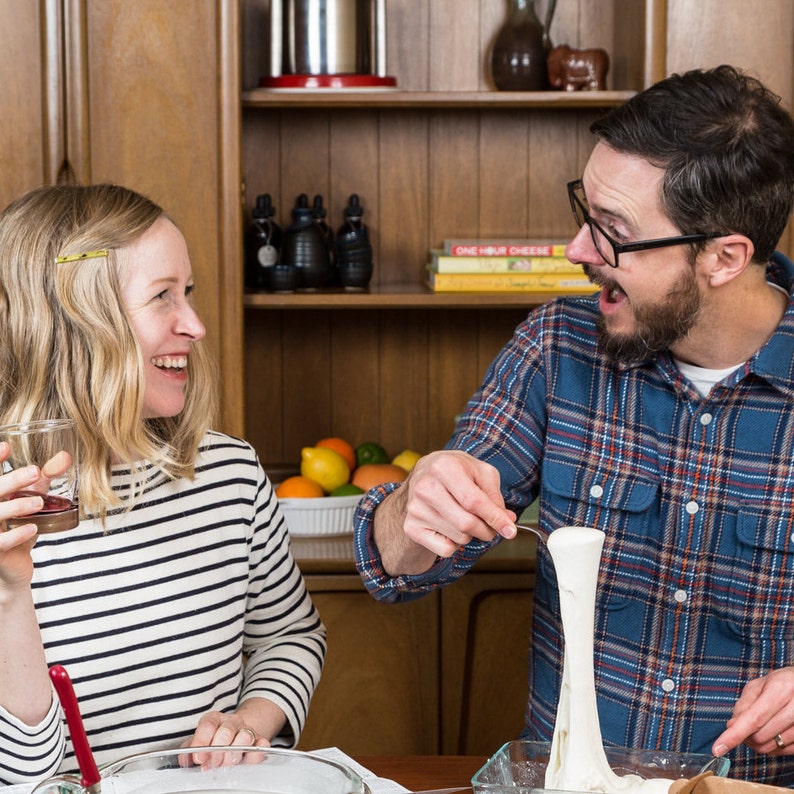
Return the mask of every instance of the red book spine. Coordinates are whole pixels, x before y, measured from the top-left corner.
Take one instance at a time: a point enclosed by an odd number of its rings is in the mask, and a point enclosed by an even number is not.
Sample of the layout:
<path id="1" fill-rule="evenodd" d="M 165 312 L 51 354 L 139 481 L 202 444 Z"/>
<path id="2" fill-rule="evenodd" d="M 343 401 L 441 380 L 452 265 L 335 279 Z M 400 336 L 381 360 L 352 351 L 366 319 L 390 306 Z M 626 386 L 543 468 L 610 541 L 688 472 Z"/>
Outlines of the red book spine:
<path id="1" fill-rule="evenodd" d="M 565 245 L 545 244 L 476 244 L 454 243 L 448 246 L 448 255 L 457 256 L 508 256 L 512 257 L 551 256 L 564 256 Z"/>

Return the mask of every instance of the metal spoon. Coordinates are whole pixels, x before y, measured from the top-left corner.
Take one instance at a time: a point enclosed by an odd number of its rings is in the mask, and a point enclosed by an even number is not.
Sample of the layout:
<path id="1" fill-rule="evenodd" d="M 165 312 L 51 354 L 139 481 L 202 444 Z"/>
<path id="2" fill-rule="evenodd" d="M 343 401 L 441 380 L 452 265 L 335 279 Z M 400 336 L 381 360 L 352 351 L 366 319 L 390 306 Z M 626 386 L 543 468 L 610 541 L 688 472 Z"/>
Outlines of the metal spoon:
<path id="1" fill-rule="evenodd" d="M 547 545 L 549 536 L 549 534 L 538 527 L 534 525 L 520 523 L 516 523 L 515 526 L 517 530 L 522 531 L 529 532 L 533 534 L 543 543 Z"/>

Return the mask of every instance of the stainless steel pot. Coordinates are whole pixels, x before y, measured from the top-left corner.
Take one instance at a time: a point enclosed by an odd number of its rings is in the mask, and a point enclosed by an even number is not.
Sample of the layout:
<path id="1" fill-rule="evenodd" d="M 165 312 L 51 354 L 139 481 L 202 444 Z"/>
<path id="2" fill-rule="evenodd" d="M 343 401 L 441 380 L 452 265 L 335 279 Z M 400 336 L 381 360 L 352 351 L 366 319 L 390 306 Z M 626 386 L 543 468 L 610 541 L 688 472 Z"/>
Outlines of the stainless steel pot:
<path id="1" fill-rule="evenodd" d="M 270 72 L 273 77 L 284 75 L 329 75 L 352 74 L 386 76 L 385 0 L 271 0 L 269 12 L 270 44 Z"/>

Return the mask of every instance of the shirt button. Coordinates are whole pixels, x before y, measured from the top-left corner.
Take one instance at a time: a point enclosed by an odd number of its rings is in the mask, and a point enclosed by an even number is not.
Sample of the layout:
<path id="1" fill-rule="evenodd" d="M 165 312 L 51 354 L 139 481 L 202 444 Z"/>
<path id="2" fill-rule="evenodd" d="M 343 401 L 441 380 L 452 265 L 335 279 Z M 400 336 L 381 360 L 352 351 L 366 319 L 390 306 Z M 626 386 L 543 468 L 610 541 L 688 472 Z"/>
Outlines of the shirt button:
<path id="1" fill-rule="evenodd" d="M 669 678 L 665 678 L 661 683 L 661 687 L 665 693 L 669 693 L 673 691 L 675 687 L 675 682 Z"/>
<path id="2" fill-rule="evenodd" d="M 682 589 L 675 590 L 674 596 L 675 602 L 682 603 L 686 602 L 688 597 L 686 591 Z"/>
<path id="3" fill-rule="evenodd" d="M 700 416 L 700 422 L 704 427 L 710 424 L 713 418 L 713 416 L 709 413 L 705 413 Z"/>
<path id="4" fill-rule="evenodd" d="M 696 501 L 692 500 L 687 503 L 685 507 L 686 511 L 691 515 L 696 514 L 699 510 L 699 506 Z"/>
<path id="5" fill-rule="evenodd" d="M 593 485 L 590 490 L 590 495 L 594 498 L 600 498 L 603 494 L 603 490 L 602 486 L 598 485 Z"/>

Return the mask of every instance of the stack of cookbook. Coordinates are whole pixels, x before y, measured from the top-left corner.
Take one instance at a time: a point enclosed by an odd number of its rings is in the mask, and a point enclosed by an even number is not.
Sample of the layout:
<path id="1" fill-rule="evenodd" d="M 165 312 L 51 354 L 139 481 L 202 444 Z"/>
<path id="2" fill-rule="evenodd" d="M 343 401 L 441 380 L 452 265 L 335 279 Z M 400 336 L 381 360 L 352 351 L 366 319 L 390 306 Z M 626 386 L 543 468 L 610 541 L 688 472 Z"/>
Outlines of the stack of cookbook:
<path id="1" fill-rule="evenodd" d="M 513 239 L 508 240 L 490 239 L 446 239 L 443 249 L 431 249 L 428 269 L 428 284 L 434 292 L 537 292 L 586 294 L 596 289 L 583 273 L 581 266 L 570 263 L 564 255 L 565 242 L 554 240 Z"/>

